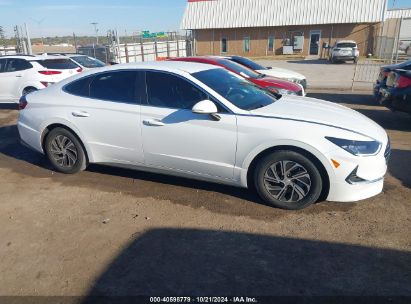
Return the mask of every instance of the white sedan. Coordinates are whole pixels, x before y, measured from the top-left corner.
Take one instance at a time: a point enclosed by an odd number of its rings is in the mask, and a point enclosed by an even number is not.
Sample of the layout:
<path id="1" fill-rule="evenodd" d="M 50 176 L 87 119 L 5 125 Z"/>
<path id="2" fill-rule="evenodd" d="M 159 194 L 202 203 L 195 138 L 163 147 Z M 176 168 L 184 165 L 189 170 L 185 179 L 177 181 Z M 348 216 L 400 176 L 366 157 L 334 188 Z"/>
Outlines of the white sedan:
<path id="1" fill-rule="evenodd" d="M 242 187 L 254 188 L 267 203 L 284 209 L 300 209 L 324 198 L 333 201 L 357 201 L 381 193 L 390 149 L 387 134 L 379 125 L 357 112 L 339 105 L 320 100 L 294 96 L 279 97 L 222 68 L 204 64 L 172 61 L 119 65 L 86 72 L 43 90 L 21 97 L 18 129 L 22 142 L 37 151 L 45 154 L 56 170 L 65 173 L 76 173 L 85 169 L 90 162 L 176 175 Z"/>

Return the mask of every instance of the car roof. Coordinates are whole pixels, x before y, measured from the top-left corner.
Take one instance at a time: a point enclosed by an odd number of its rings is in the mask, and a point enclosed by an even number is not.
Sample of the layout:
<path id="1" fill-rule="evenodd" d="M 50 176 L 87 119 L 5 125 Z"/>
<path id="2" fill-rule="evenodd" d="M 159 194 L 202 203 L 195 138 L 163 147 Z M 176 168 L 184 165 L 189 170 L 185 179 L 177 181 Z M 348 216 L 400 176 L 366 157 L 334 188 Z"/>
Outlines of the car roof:
<path id="1" fill-rule="evenodd" d="M 178 61 L 152 61 L 150 62 L 128 63 L 124 64 L 120 64 L 99 68 L 99 71 L 106 71 L 126 69 L 147 69 L 168 71 L 172 72 L 173 71 L 181 71 L 186 72 L 190 74 L 203 71 L 219 68 L 219 67 L 207 64 L 194 62 Z"/>
<path id="2" fill-rule="evenodd" d="M 43 60 L 56 59 L 67 58 L 66 56 L 60 55 L 59 56 L 53 55 L 49 55 L 45 54 L 43 55 L 12 55 L 0 56 L 0 58 L 22 59 L 29 60 L 27 61 Z"/>
<path id="3" fill-rule="evenodd" d="M 351 43 L 358 44 L 354 41 L 352 40 L 340 40 L 342 41 L 337 41 L 337 44 L 342 43 Z"/>

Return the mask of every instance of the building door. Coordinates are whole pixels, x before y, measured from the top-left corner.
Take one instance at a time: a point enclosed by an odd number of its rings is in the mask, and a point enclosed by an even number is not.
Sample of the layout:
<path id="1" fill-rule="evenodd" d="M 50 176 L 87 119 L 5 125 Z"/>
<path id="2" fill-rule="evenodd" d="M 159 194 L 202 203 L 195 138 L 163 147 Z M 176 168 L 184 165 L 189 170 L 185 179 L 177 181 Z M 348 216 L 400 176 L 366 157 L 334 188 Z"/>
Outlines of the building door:
<path id="1" fill-rule="evenodd" d="M 310 44 L 309 55 L 318 55 L 320 47 L 318 46 L 320 45 L 321 31 L 310 31 Z"/>

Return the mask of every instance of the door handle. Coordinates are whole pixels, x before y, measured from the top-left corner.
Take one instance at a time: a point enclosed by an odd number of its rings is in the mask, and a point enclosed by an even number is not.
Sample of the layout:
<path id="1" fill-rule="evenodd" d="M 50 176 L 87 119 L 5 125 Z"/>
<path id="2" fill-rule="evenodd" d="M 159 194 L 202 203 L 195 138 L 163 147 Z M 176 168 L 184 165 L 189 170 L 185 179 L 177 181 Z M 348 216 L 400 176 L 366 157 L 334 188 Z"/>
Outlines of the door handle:
<path id="1" fill-rule="evenodd" d="M 21 78 L 23 76 L 21 75 L 16 75 L 15 77 Z"/>
<path id="2" fill-rule="evenodd" d="M 162 126 L 166 125 L 164 123 L 157 119 L 146 119 L 148 120 L 143 120 L 143 124 L 149 126 Z"/>
<path id="3" fill-rule="evenodd" d="M 81 111 L 74 111 L 76 112 L 72 112 L 72 115 L 75 117 L 88 117 L 91 115 L 87 112 Z"/>

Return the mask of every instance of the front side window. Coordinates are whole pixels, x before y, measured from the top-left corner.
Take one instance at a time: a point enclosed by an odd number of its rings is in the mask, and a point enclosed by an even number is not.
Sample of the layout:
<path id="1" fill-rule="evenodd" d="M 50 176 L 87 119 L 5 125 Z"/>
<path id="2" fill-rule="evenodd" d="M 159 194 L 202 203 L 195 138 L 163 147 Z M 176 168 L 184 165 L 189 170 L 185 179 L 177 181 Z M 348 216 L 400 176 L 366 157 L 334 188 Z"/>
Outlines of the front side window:
<path id="1" fill-rule="evenodd" d="M 222 38 L 221 41 L 221 52 L 223 53 L 227 53 L 228 51 L 228 42 L 227 38 Z"/>
<path id="2" fill-rule="evenodd" d="M 159 72 L 146 72 L 147 97 L 147 101 L 150 106 L 171 108 L 184 109 L 191 109 L 196 103 L 209 98 L 206 94 L 186 80 L 171 74 Z"/>
<path id="3" fill-rule="evenodd" d="M 69 59 L 63 58 L 61 58 L 57 59 L 49 59 L 36 61 L 45 68 L 50 69 L 56 69 L 61 70 L 74 69 L 79 68 L 79 66 Z"/>
<path id="4" fill-rule="evenodd" d="M 265 70 L 266 68 L 247 58 L 238 56 L 233 56 L 231 60 L 247 67 L 253 70 Z"/>
<path id="5" fill-rule="evenodd" d="M 243 51 L 246 53 L 250 52 L 250 37 L 244 37 L 243 44 Z"/>
<path id="6" fill-rule="evenodd" d="M 90 97 L 96 99 L 111 101 L 115 102 L 132 103 L 132 104 L 137 103 L 136 98 L 135 92 L 136 84 L 136 78 L 137 72 L 133 71 L 118 71 L 114 72 L 109 72 L 96 75 L 93 80 L 90 84 Z"/>
<path id="7" fill-rule="evenodd" d="M 7 60 L 7 64 L 5 72 L 13 72 L 26 70 L 32 68 L 32 66 L 30 63 L 23 59 L 16 59 L 12 58 Z"/>
<path id="8" fill-rule="evenodd" d="M 238 108 L 245 110 L 251 110 L 267 106 L 275 102 L 276 100 L 275 96 L 267 90 L 263 89 L 227 70 L 221 68 L 219 69 L 213 69 L 195 73 L 191 75 L 196 78 L 209 87 L 218 93 Z"/>

